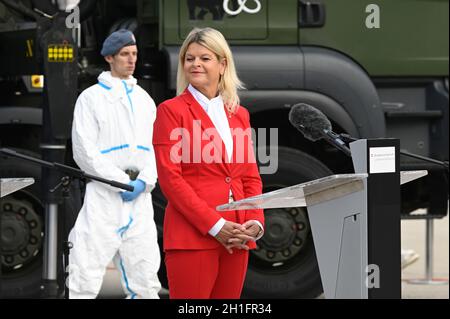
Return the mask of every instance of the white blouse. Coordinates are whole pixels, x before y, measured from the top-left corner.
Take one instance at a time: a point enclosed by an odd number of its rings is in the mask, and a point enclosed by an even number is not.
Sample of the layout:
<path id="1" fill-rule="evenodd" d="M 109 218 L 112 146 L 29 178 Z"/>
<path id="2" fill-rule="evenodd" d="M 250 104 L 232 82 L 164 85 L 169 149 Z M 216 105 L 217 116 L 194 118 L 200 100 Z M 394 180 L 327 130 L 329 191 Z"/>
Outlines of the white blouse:
<path id="1" fill-rule="evenodd" d="M 208 115 L 214 125 L 225 145 L 226 150 L 229 162 L 231 162 L 233 149 L 233 141 L 231 132 L 226 114 L 224 108 L 224 104 L 221 96 L 220 95 L 210 100 L 204 95 L 196 89 L 191 85 L 188 85 L 188 89 L 195 99 L 202 107 Z"/>

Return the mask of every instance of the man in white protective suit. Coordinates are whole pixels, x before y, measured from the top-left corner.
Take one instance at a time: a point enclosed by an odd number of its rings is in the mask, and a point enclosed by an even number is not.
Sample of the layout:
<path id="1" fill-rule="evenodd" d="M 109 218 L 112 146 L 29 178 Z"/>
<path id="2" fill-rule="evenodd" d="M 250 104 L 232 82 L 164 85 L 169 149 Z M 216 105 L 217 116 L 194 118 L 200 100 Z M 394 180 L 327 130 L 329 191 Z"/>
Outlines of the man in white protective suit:
<path id="1" fill-rule="evenodd" d="M 74 226 L 69 235 L 69 240 L 73 245 L 69 257 L 69 298 L 95 298 L 99 293 L 107 265 L 113 259 L 121 275 L 123 288 L 128 298 L 157 298 L 161 286 L 157 276 L 160 263 L 160 257 L 151 194 L 157 180 L 157 176 L 154 153 L 152 143 L 153 125 L 156 114 L 156 106 L 152 99 L 138 84 L 133 75 L 137 57 L 137 47 L 133 33 L 126 30 L 117 30 L 104 41 L 101 53 L 110 66 L 110 71 L 101 73 L 98 78 L 98 83 L 86 89 L 80 94 L 75 107 L 72 131 L 72 138 L 74 159 L 81 169 L 93 175 L 133 186 L 134 192 L 127 191 L 94 181 L 87 183 L 84 202 Z"/>

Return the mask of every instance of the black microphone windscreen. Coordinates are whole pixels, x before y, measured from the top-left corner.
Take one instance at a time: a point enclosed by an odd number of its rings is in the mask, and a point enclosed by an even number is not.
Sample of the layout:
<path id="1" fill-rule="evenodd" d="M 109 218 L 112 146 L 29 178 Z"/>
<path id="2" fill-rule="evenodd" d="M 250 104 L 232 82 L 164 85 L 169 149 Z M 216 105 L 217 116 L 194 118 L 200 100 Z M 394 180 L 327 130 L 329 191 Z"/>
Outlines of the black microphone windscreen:
<path id="1" fill-rule="evenodd" d="M 326 130 L 332 131 L 332 127 L 331 123 L 325 115 L 321 111 L 314 107 L 304 103 L 300 103 L 293 106 L 292 107 L 289 113 L 289 120 L 293 126 L 299 130 L 303 134 L 305 138 L 312 141 L 316 141 L 323 138 L 323 131 Z"/>

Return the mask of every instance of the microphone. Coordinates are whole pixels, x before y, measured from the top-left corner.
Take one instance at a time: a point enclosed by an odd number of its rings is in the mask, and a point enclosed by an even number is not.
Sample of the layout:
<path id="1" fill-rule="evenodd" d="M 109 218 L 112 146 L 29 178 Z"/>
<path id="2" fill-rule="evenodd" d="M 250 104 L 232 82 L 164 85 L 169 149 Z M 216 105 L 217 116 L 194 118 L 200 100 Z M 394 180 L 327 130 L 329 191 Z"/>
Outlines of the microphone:
<path id="1" fill-rule="evenodd" d="M 347 134 L 338 134 L 333 132 L 331 123 L 329 120 L 321 111 L 314 107 L 304 103 L 299 103 L 292 107 L 289 113 L 289 120 L 292 125 L 303 134 L 304 137 L 309 140 L 314 142 L 324 138 L 329 143 L 346 154 L 351 157 L 350 149 L 346 145 L 346 143 L 350 143 L 357 140 L 357 139 Z M 448 161 L 441 161 L 400 150 L 400 154 L 406 156 L 442 166 L 449 172 L 449 165 Z"/>
<path id="2" fill-rule="evenodd" d="M 350 150 L 342 140 L 340 135 L 333 132 L 331 123 L 329 120 L 321 111 L 314 107 L 304 103 L 299 103 L 292 107 L 289 113 L 289 120 L 292 125 L 303 134 L 304 137 L 309 140 L 314 142 L 324 138 L 329 143 L 346 154 L 346 155 L 351 157 L 351 153 Z"/>

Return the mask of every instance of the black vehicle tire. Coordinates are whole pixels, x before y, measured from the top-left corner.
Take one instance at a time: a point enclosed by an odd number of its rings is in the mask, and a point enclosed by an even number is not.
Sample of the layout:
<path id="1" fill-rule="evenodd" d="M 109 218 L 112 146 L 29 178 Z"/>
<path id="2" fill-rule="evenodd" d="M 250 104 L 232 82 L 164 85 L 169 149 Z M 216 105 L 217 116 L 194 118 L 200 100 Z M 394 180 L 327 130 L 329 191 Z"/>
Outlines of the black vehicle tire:
<path id="1" fill-rule="evenodd" d="M 0 177 L 5 178 L 30 177 L 35 179 L 35 183 L 21 190 L 0 199 L 0 216 L 2 216 L 2 236 L 1 236 L 3 251 L 5 254 L 5 245 L 8 241 L 10 246 L 12 237 L 8 238 L 6 232 L 8 227 L 15 229 L 16 225 L 22 232 L 20 237 L 26 247 L 31 247 L 26 244 L 25 238 L 37 240 L 33 246 L 33 250 L 20 267 L 16 269 L 7 266 L 4 254 L 0 264 L 2 267 L 2 292 L 0 295 L 4 298 L 14 298 L 35 297 L 39 294 L 42 275 L 42 237 L 45 225 L 43 216 L 44 210 L 41 200 L 40 192 L 41 170 L 39 166 L 20 160 L 0 156 Z M 22 208 L 26 208 L 28 210 L 20 225 L 11 224 L 11 217 L 7 220 L 7 215 L 14 216 L 14 212 L 11 209 L 11 202 L 15 206 L 14 211 L 16 212 Z M 40 156 L 28 151 L 18 150 L 18 152 L 35 157 Z M 33 228 L 33 234 L 31 235 L 30 221 L 34 221 Z M 34 236 L 37 232 L 41 237 L 37 239 Z M 6 225 L 8 221 L 10 224 Z"/>
<path id="2" fill-rule="evenodd" d="M 243 297 L 248 298 L 317 298 L 323 291 L 313 241 L 305 208 L 289 208 L 285 209 L 265 209 L 265 235 L 258 242 L 258 249 L 250 251 L 250 259 L 243 292 Z M 284 147 L 278 147 L 278 170 L 273 174 L 261 175 L 265 192 L 297 184 L 334 174 L 325 165 L 315 158 L 298 150 Z M 272 146 L 266 154 L 273 154 L 274 149 Z"/>

